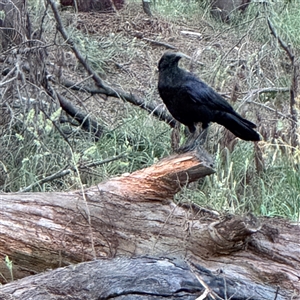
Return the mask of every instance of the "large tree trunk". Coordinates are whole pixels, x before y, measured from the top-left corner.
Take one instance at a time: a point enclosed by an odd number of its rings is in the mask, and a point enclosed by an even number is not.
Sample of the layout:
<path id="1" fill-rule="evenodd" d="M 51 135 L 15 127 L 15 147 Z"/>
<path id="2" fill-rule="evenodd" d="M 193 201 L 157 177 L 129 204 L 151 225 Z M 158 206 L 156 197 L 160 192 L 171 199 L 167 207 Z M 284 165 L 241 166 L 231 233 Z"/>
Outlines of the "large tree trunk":
<path id="1" fill-rule="evenodd" d="M 13 272 L 16 279 L 49 269 L 89 260 L 102 258 L 151 256 L 183 259 L 208 269 L 213 272 L 221 272 L 226 279 L 238 282 L 249 282 L 268 285 L 267 290 L 275 297 L 277 285 L 280 289 L 277 299 L 284 299 L 294 291 L 300 292 L 299 278 L 300 260 L 300 230 L 298 225 L 293 225 L 285 220 L 269 219 L 256 220 L 253 216 L 237 217 L 228 215 L 221 218 L 218 214 L 189 204 L 176 205 L 172 200 L 175 193 L 188 183 L 206 175 L 212 174 L 211 159 L 204 153 L 191 152 L 168 158 L 151 167 L 115 178 L 86 190 L 66 193 L 21 193 L 1 195 L 0 229 L 1 235 L 0 252 L 3 256 L 8 255 L 14 265 Z M 0 271 L 7 279 L 11 278 L 3 262 Z M 258 296 L 254 289 L 255 299 L 272 299 Z"/>

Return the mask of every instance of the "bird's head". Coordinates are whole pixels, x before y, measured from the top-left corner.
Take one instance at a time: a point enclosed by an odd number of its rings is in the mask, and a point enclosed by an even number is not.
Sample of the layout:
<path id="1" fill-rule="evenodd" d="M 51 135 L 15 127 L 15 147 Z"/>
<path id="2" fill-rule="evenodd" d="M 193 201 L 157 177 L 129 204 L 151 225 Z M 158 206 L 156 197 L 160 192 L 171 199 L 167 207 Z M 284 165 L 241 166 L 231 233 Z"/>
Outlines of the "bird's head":
<path id="1" fill-rule="evenodd" d="M 158 66 L 158 70 L 161 71 L 167 68 L 169 68 L 173 66 L 177 66 L 178 65 L 178 61 L 183 57 L 186 57 L 186 55 L 182 53 L 178 52 L 177 52 L 168 51 L 164 53 L 159 62 Z"/>

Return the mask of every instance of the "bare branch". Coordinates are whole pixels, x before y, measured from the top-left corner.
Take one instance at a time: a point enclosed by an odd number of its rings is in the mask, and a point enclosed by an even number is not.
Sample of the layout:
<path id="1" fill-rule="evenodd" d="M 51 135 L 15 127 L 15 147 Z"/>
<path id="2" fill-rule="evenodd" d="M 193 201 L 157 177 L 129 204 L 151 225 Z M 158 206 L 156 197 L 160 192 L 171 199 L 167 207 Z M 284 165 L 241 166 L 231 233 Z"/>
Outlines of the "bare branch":
<path id="1" fill-rule="evenodd" d="M 296 102 L 295 98 L 297 97 L 298 93 L 298 79 L 297 79 L 299 75 L 299 66 L 295 64 L 295 57 L 289 45 L 286 44 L 277 33 L 274 27 L 269 18 L 267 18 L 268 25 L 270 29 L 272 34 L 278 41 L 280 45 L 286 53 L 290 60 L 291 61 L 292 73 L 290 92 L 290 109 L 291 117 L 294 122 L 292 122 L 291 129 L 292 142 L 292 146 L 295 147 L 298 145 L 298 136 L 297 132 L 298 126 L 297 127 L 298 118 L 296 106 Z"/>
<path id="2" fill-rule="evenodd" d="M 19 191 L 21 193 L 25 192 L 29 192 L 31 189 L 35 187 L 54 180 L 65 176 L 71 173 L 71 169 L 66 169 L 68 170 L 61 170 L 40 180 L 36 182 L 35 182 L 28 186 L 24 188 Z"/>
<path id="3" fill-rule="evenodd" d="M 144 101 L 131 93 L 127 93 L 121 90 L 112 88 L 104 83 L 104 82 L 98 75 L 90 66 L 77 48 L 72 40 L 68 36 L 66 31 L 64 27 L 55 3 L 54 0 L 47 0 L 51 7 L 53 11 L 57 24 L 57 28 L 79 61 L 83 66 L 86 70 L 88 74 L 92 77 L 96 84 L 100 89 L 101 93 L 112 97 L 119 98 L 138 106 L 146 110 L 154 115 L 160 119 L 166 121 L 171 127 L 175 127 L 175 120 L 165 113 L 161 113 L 157 108 L 152 106 L 146 105 Z"/>
<path id="4" fill-rule="evenodd" d="M 293 121 L 293 119 L 289 116 L 277 111 L 277 110 L 273 108 L 262 103 L 261 103 L 254 101 L 247 100 L 246 102 L 249 103 L 254 104 L 258 106 L 262 107 L 279 115 L 282 117 L 290 120 Z"/>
<path id="5" fill-rule="evenodd" d="M 175 120 L 159 106 L 156 105 L 152 103 L 148 103 L 130 93 L 130 97 L 129 97 L 125 100 L 127 101 L 134 105 L 138 106 L 157 118 L 162 121 L 164 121 L 172 127 L 174 128 L 175 126 Z M 109 95 L 105 89 L 96 87 L 91 87 L 84 85 L 78 84 L 67 79 L 62 79 L 61 84 L 66 87 L 70 89 L 93 94 L 103 94 L 109 96 Z"/>
<path id="6" fill-rule="evenodd" d="M 270 29 L 272 34 L 278 41 L 281 46 L 287 54 L 291 61 L 292 63 L 294 60 L 294 55 L 291 50 L 289 45 L 286 44 L 277 33 L 274 27 L 269 18 L 267 18 L 268 25 Z"/>
<path id="7" fill-rule="evenodd" d="M 106 163 L 108 163 L 119 159 L 125 156 L 125 155 L 123 152 L 122 154 L 115 156 L 99 161 L 97 161 L 83 165 L 80 165 L 78 168 L 81 170 L 83 170 L 87 168 L 90 168 L 102 165 Z"/>
<path id="8" fill-rule="evenodd" d="M 280 92 L 289 92 L 290 90 L 290 88 L 284 87 L 267 87 L 265 88 L 261 88 L 253 90 L 252 90 L 246 95 L 245 99 L 247 99 L 251 97 L 255 94 L 271 93 Z"/>
<path id="9" fill-rule="evenodd" d="M 155 45 L 161 46 L 171 49 L 177 49 L 176 47 L 170 44 L 158 41 L 153 40 L 148 38 L 144 38 L 144 37 L 141 39 L 151 43 Z"/>
<path id="10" fill-rule="evenodd" d="M 80 111 L 68 100 L 64 97 L 57 93 L 57 97 L 60 103 L 62 109 L 69 115 L 77 121 L 79 122 L 79 123 L 85 131 L 93 133 L 97 141 L 100 138 L 103 133 L 104 128 L 100 125 L 87 114 L 84 113 Z"/>

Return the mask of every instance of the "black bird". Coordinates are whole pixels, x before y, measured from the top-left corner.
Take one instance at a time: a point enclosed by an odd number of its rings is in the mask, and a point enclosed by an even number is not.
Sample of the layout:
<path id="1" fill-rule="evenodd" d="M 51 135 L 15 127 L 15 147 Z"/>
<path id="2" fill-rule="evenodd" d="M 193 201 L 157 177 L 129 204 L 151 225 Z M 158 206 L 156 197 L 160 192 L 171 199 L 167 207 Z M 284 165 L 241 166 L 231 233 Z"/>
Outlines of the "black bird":
<path id="1" fill-rule="evenodd" d="M 207 128 L 210 122 L 215 122 L 225 127 L 238 137 L 244 140 L 256 141 L 260 140 L 259 134 L 252 128 L 256 128 L 255 124 L 245 119 L 233 110 L 231 105 L 226 101 L 216 92 L 210 87 L 191 73 L 184 70 L 178 67 L 179 60 L 186 55 L 179 53 L 171 52 L 167 51 L 160 59 L 158 67 L 159 71 L 158 90 L 162 99 L 172 116 L 178 121 L 188 127 L 191 133 L 195 133 L 196 129 L 195 124 L 201 122 L 203 130 Z"/>

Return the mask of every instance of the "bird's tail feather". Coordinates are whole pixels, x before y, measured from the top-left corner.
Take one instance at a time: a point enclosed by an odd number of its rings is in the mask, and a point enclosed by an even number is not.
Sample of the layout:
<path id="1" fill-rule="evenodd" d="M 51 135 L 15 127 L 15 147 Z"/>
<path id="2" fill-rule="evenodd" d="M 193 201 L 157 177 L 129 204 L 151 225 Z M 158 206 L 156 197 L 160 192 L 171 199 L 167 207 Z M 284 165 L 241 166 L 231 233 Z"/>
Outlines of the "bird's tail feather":
<path id="1" fill-rule="evenodd" d="M 256 125 L 255 124 L 239 116 L 236 116 L 232 114 L 223 112 L 219 112 L 216 116 L 215 118 L 215 122 L 225 127 L 238 137 L 244 140 L 249 141 L 259 141 L 260 137 L 258 133 L 254 130 L 252 129 L 256 127 Z"/>
<path id="2" fill-rule="evenodd" d="M 252 122 L 247 120 L 248 119 L 245 119 L 238 115 L 238 119 L 239 119 L 244 123 L 245 123 L 252 128 L 256 128 L 257 126 L 253 123 Z"/>

